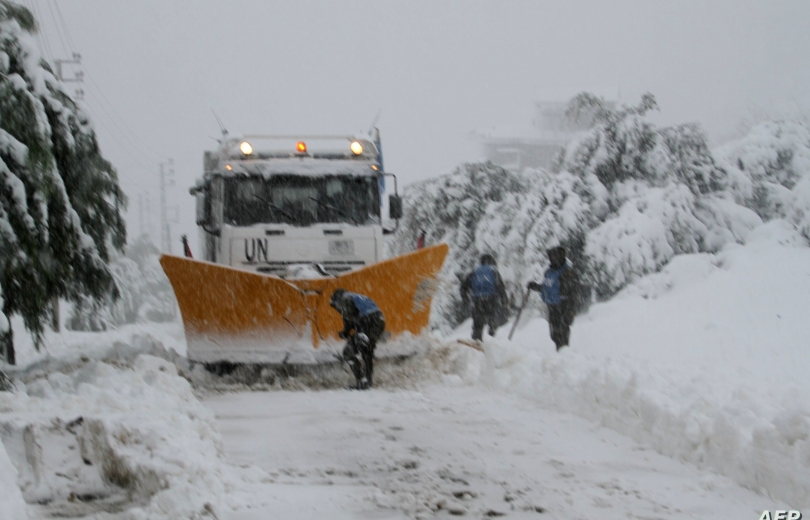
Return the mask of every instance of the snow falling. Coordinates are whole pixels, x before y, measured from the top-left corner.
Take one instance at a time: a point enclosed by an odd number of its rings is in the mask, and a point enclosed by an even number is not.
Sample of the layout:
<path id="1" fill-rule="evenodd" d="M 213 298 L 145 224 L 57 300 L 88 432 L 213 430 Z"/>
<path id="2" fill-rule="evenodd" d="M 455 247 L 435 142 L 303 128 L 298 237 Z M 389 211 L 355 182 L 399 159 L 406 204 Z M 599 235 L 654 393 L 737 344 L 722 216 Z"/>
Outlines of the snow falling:
<path id="1" fill-rule="evenodd" d="M 258 519 L 599 518 L 794 519 L 810 513 L 810 319 L 810 123 L 800 110 L 761 115 L 716 145 L 698 123 L 657 117 L 663 102 L 650 92 L 620 102 L 586 91 L 569 98 L 559 116 L 580 124 L 545 167 L 514 167 L 476 159 L 403 183 L 404 216 L 383 244 L 390 257 L 443 242 L 451 248 L 436 284 L 429 330 L 384 341 L 378 348 L 374 387 L 368 391 L 347 391 L 354 379 L 340 362 L 306 369 L 293 365 L 208 367 L 190 360 L 177 303 L 148 232 L 152 216 L 141 206 L 141 235 L 127 239 L 126 198 L 115 166 L 102 152 L 89 106 L 68 84 L 59 67 L 81 59 L 53 61 L 37 6 L 0 1 L 0 315 L 0 520 L 75 518 L 91 520 Z M 539 280 L 548 264 L 547 249 L 564 245 L 585 289 L 568 346 L 557 352 L 548 334 L 547 309 L 532 292 L 518 324 L 513 321 L 528 282 Z M 458 285 L 484 254 L 493 254 L 510 296 L 511 321 L 479 343 L 469 341 L 471 325 Z M 74 47 L 57 1 L 47 3 L 65 49 Z M 243 88 L 260 84 L 262 96 L 285 98 L 272 89 L 299 78 L 281 74 L 273 88 L 246 75 Z M 312 265 L 291 265 L 301 279 L 326 276 Z M 161 182 L 175 175 L 173 160 L 160 156 Z M 286 99 L 297 119 L 320 115 Z M 363 30 L 365 61 L 381 64 Z M 476 82 L 485 83 L 486 64 L 475 63 Z M 262 173 L 291 173 L 281 161 Z M 161 206 L 166 241 L 169 235 L 166 200 Z M 194 78 L 196 65 L 172 67 Z M 306 175 L 335 172 L 321 163 Z M 206 32 L 237 61 L 243 57 Z M 407 155 L 392 147 L 392 163 Z M 49 323 L 61 305 L 57 331 Z M 372 222 L 382 238 L 381 214 Z M 377 181 L 371 176 L 370 193 L 377 197 Z M 443 83 L 413 76 L 413 83 Z M 347 162 L 347 175 L 363 166 Z M 502 53 L 504 63 L 521 56 Z"/>

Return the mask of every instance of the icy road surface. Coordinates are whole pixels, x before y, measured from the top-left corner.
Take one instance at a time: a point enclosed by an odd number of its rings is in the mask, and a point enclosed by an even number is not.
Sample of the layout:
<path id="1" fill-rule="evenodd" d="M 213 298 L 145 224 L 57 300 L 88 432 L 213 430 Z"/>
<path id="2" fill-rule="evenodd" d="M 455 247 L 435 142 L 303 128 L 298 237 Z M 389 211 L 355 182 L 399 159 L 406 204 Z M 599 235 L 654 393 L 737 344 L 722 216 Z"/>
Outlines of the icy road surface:
<path id="1" fill-rule="evenodd" d="M 470 517 L 475 518 L 643 519 L 698 518 L 702 519 L 757 518 L 772 501 L 738 486 L 728 479 L 664 457 L 615 432 L 572 415 L 547 411 L 528 401 L 479 386 L 450 386 L 435 384 L 418 391 L 376 389 L 368 392 L 332 391 L 236 393 L 208 397 L 204 402 L 215 411 L 228 457 L 233 463 L 258 465 L 272 475 L 272 481 L 258 489 L 263 507 L 233 514 L 235 520 L 278 518 L 317 519 Z"/>

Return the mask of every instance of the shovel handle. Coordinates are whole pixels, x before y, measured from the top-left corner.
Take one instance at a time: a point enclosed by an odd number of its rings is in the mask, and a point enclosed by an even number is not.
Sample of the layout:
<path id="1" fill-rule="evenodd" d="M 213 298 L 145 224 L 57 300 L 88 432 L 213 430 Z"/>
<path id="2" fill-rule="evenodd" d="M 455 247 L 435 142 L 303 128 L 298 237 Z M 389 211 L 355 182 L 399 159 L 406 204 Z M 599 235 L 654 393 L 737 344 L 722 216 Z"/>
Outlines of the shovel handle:
<path id="1" fill-rule="evenodd" d="M 516 328 L 519 321 L 522 313 L 528 301 L 529 296 L 531 291 L 528 287 L 524 295 L 523 300 L 520 307 L 516 317 L 513 325 L 507 338 L 511 341 Z"/>

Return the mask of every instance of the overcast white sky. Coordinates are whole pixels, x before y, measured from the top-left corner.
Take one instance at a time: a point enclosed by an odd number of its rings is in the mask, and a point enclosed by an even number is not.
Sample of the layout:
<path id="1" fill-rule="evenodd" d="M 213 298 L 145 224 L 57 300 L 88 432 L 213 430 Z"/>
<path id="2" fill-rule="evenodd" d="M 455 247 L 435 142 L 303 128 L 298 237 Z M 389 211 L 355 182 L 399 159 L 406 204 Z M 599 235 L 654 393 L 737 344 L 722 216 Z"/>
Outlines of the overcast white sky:
<path id="1" fill-rule="evenodd" d="M 82 54 L 86 99 L 104 153 L 116 166 L 130 199 L 129 220 L 131 237 L 139 233 L 138 194 L 151 191 L 153 234 L 158 238 L 158 162 L 173 157 L 178 181 L 172 197 L 180 203 L 179 222 L 172 230 L 175 240 L 181 231 L 196 236 L 192 199 L 186 190 L 201 173 L 203 150 L 212 148 L 219 133 L 212 107 L 231 133 L 353 133 L 367 130 L 379 111 L 386 170 L 395 172 L 403 184 L 448 172 L 461 162 L 480 159 L 480 147 L 470 133 L 498 126 L 529 126 L 534 100 L 571 95 L 595 87 L 607 94 L 619 93 L 623 102 L 636 102 L 640 93 L 650 90 L 660 102 L 660 123 L 701 122 L 715 143 L 727 137 L 751 111 L 810 113 L 810 2 L 800 0 L 556 1 L 395 1 L 139 0 L 135 3 L 104 0 L 22 0 L 43 22 L 43 50 L 49 58 L 64 58 L 72 49 Z"/>

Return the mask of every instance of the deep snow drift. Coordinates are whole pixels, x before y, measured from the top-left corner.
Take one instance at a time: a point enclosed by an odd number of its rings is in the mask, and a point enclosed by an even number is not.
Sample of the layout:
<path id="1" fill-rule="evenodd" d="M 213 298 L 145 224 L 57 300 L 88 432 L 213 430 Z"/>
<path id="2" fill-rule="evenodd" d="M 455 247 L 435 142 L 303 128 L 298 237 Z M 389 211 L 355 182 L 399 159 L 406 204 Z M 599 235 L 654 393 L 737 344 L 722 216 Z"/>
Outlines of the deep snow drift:
<path id="1" fill-rule="evenodd" d="M 20 493 L 28 504 L 32 517 L 45 516 L 80 517 L 101 512 L 114 514 L 125 511 L 129 519 L 173 519 L 208 514 L 212 515 L 251 504 L 250 495 L 239 493 L 248 483 L 261 478 L 261 472 L 233 467 L 224 460 L 213 414 L 198 401 L 187 381 L 179 376 L 175 364 L 168 360 L 176 356 L 151 339 L 139 337 L 130 344 L 117 343 L 104 350 L 91 348 L 82 356 L 45 359 L 15 373 L 15 392 L 0 392 L 0 436 L 4 448 L 0 457 L 1 470 L 7 456 L 17 469 L 16 490 L 9 489 L 5 478 L 0 481 L 0 496 L 10 496 L 19 503 Z"/>
<path id="2" fill-rule="evenodd" d="M 810 506 L 810 381 L 808 377 L 810 325 L 810 248 L 790 224 L 777 220 L 756 229 L 745 246 L 731 245 L 717 255 L 702 254 L 677 256 L 662 272 L 647 277 L 629 287 L 608 303 L 593 305 L 587 315 L 578 316 L 572 331 L 572 347 L 555 356 L 543 320 L 533 321 L 518 329 L 513 343 L 501 341 L 487 349 L 487 381 L 550 407 L 590 418 L 653 446 L 658 451 L 714 470 L 751 489 L 798 506 Z"/>

